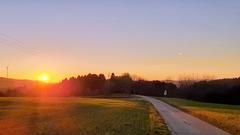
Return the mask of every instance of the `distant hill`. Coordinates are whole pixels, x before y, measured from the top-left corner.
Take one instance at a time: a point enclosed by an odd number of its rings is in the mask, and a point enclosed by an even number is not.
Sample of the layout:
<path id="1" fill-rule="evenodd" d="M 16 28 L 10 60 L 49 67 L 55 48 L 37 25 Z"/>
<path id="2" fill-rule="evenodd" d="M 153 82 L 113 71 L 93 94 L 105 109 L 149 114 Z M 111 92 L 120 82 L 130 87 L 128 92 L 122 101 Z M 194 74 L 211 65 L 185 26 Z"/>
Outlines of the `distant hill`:
<path id="1" fill-rule="evenodd" d="M 210 83 L 215 84 L 221 85 L 219 84 L 231 87 L 238 85 L 240 85 L 240 77 L 238 78 L 229 78 L 214 80 L 210 81 Z"/>
<path id="2" fill-rule="evenodd" d="M 207 80 L 207 82 L 209 82 L 211 84 L 220 84 L 225 85 L 230 87 L 238 85 L 240 85 L 240 77 L 236 78 L 227 78 L 219 79 L 211 80 Z M 175 84 L 176 86 L 180 86 L 179 81 L 180 80 L 163 80 L 164 82 L 171 83 Z M 189 80 L 193 82 L 193 83 L 196 82 L 205 81 L 203 80 Z"/>
<path id="3" fill-rule="evenodd" d="M 168 83 L 172 83 L 176 85 L 177 87 L 179 84 L 179 80 L 161 80 L 164 82 Z"/>
<path id="4" fill-rule="evenodd" d="M 6 78 L 0 77 L 0 91 L 4 91 L 8 89 L 21 88 L 25 87 L 26 88 L 33 88 L 40 83 L 41 83 L 41 82 L 33 80 L 24 80 L 16 79 Z"/>

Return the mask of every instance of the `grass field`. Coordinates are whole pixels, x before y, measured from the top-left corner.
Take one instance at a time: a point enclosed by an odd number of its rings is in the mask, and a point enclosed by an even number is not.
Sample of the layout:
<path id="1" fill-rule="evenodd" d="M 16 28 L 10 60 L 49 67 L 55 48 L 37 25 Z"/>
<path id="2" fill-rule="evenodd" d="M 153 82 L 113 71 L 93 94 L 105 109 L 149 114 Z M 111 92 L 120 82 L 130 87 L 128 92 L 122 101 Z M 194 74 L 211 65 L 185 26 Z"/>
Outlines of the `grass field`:
<path id="1" fill-rule="evenodd" d="M 226 131 L 235 135 L 240 135 L 240 106 L 234 105 L 227 105 L 219 104 L 207 103 L 199 102 L 188 100 L 183 99 L 167 98 L 159 98 L 159 99 L 183 110 L 203 120 L 207 121 L 212 124 Z"/>
<path id="2" fill-rule="evenodd" d="M 96 134 L 105 135 L 147 135 L 156 134 L 165 135 L 169 134 L 168 130 L 164 122 L 150 103 L 136 99 L 111 99 L 89 98 L 0 98 L 0 135 L 98 135 Z"/>

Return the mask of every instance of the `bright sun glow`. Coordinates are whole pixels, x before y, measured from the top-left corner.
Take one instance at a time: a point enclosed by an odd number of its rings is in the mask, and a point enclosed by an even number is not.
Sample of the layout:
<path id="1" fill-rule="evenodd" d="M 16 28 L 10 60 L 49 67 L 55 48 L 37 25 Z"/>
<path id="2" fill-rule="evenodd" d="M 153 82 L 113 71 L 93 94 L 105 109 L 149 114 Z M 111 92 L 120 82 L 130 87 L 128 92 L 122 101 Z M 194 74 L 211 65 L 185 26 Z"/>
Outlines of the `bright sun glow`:
<path id="1" fill-rule="evenodd" d="M 49 79 L 48 75 L 43 75 L 39 77 L 39 80 L 43 82 L 48 82 L 49 80 Z"/>

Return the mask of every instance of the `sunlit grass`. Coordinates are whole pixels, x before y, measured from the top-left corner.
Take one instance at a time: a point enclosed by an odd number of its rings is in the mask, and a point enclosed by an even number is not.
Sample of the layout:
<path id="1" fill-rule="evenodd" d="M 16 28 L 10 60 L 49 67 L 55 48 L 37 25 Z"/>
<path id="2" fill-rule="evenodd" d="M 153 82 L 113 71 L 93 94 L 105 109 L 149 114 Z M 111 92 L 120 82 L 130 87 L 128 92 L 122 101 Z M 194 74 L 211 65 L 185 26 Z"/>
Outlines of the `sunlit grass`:
<path id="1" fill-rule="evenodd" d="M 212 124 L 235 135 L 240 135 L 240 106 L 238 105 L 228 105 L 220 104 L 206 103 L 193 101 L 189 100 L 172 98 L 159 98 L 162 100 L 187 112 L 203 120 L 207 121 Z"/>
<path id="2" fill-rule="evenodd" d="M 32 135 L 94 135 L 98 134 L 103 135 L 132 135 L 161 134 L 163 135 L 168 134 L 167 128 L 163 121 L 151 104 L 137 99 L 111 99 L 89 98 L 0 98 L 0 134 L 23 135 L 27 134 Z"/>

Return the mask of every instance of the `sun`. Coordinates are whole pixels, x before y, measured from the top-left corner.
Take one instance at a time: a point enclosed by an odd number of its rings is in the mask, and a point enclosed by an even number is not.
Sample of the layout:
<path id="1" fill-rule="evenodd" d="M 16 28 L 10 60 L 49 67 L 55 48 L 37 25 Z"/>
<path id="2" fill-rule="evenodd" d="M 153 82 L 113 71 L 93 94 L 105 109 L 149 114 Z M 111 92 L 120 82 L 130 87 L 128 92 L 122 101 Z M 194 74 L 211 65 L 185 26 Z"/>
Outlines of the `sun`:
<path id="1" fill-rule="evenodd" d="M 48 75 L 42 75 L 39 77 L 39 81 L 46 82 L 50 81 L 49 80 L 49 79 Z"/>

